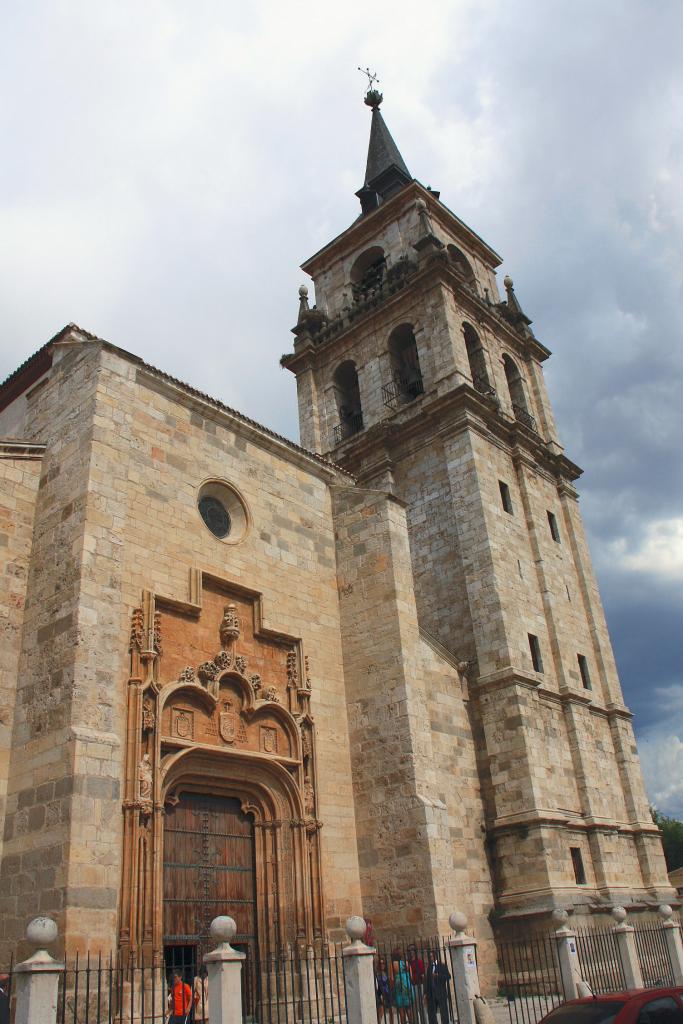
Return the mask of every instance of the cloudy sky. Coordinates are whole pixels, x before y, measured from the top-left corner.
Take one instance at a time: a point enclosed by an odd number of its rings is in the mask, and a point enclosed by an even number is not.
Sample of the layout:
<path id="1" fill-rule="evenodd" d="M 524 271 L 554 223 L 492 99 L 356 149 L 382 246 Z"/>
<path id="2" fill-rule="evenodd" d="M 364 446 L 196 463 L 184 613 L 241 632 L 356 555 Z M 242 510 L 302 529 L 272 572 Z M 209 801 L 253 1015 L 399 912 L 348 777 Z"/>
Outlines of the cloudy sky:
<path id="1" fill-rule="evenodd" d="M 396 0 L 391 3 L 175 0 L 0 0 L 3 29 L 0 41 L 0 377 L 4 376 L 70 320 L 224 400 L 294 439 L 297 435 L 294 380 L 277 366 L 280 354 L 290 349 L 302 261 L 351 222 L 359 211 L 353 193 L 362 183 L 369 125 L 358 64 L 378 69 L 385 98 L 383 112 L 413 175 L 441 191 L 443 200 L 500 252 L 538 336 L 555 354 L 545 369 L 567 453 L 587 470 L 581 484 L 583 507 L 627 701 L 633 709 L 651 798 L 662 811 L 683 817 L 683 483 L 681 469 L 683 346 L 683 61 L 683 5 L 677 0 Z"/>

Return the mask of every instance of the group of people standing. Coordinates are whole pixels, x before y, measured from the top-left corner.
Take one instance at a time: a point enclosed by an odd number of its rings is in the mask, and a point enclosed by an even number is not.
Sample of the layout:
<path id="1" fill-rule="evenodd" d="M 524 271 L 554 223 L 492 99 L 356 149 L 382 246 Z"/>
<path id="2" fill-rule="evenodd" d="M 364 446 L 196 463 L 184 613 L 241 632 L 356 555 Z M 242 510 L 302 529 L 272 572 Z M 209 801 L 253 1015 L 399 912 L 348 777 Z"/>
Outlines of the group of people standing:
<path id="1" fill-rule="evenodd" d="M 374 973 L 378 1024 L 425 1024 L 425 1008 L 428 1024 L 437 1024 L 437 1012 L 442 1024 L 451 1024 L 449 983 L 451 976 L 447 966 L 441 959 L 438 948 L 429 950 L 427 966 L 419 955 L 416 946 L 412 945 L 407 948 L 407 958 L 398 947 L 392 951 L 389 962 L 381 954 L 375 958 Z"/>

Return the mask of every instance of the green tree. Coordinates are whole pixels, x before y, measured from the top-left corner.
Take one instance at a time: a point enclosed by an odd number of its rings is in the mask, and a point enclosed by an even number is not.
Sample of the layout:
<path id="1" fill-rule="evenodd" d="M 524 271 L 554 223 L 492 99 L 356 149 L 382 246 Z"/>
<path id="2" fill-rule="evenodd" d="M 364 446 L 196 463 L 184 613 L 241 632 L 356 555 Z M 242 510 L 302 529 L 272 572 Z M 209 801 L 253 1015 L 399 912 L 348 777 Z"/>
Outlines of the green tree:
<path id="1" fill-rule="evenodd" d="M 668 871 L 672 871 L 683 866 L 683 822 L 660 813 L 656 808 L 651 808 L 651 812 L 654 823 L 661 829 L 664 854 Z"/>

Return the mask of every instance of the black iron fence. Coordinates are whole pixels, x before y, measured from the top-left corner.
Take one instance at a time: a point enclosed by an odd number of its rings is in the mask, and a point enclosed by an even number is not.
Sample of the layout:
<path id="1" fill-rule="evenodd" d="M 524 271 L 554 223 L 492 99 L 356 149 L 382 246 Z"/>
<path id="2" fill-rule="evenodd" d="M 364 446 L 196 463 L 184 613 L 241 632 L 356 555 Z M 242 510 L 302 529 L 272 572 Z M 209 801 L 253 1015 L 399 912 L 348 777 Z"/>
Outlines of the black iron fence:
<path id="1" fill-rule="evenodd" d="M 437 1016 L 442 1024 L 458 1024 L 459 1020 L 447 938 L 436 936 L 408 940 L 404 938 L 374 939 L 372 944 L 377 951 L 374 958 L 375 994 L 379 1021 L 388 1024 L 437 1024 Z"/>
<path id="2" fill-rule="evenodd" d="M 612 930 L 599 928 L 576 929 L 576 941 L 582 979 L 587 983 L 594 994 L 603 994 L 622 990 L 626 987 L 621 956 L 615 934 Z"/>
<path id="3" fill-rule="evenodd" d="M 382 395 L 383 405 L 394 410 L 400 403 L 412 401 L 424 393 L 423 379 L 419 371 L 414 370 L 410 376 L 395 374 L 390 382 L 382 387 Z"/>
<path id="4" fill-rule="evenodd" d="M 209 991 L 199 959 L 176 956 L 163 963 L 147 964 L 129 960 L 122 963 L 112 956 L 78 957 L 68 963 L 59 981 L 57 1024 L 165 1024 L 170 1014 L 187 1017 L 187 1024 L 206 1024 L 209 1019 Z M 279 955 L 263 959 L 244 959 L 242 974 L 242 1019 L 247 1024 L 348 1024 L 345 967 L 342 945 L 324 944 L 316 948 L 298 949 L 291 947 Z M 458 1024 L 457 1008 L 446 939 L 439 937 L 408 942 L 404 939 L 377 941 L 374 961 L 375 989 L 378 1020 L 388 1024 Z M 11 973 L 6 984 L 11 997 Z"/>
<path id="5" fill-rule="evenodd" d="M 526 408 L 513 403 L 513 411 L 515 419 L 523 424 L 533 431 L 537 433 L 537 426 L 535 418 L 530 414 Z"/>
<path id="6" fill-rule="evenodd" d="M 310 949 L 300 952 L 291 949 L 286 954 L 246 964 L 243 973 L 243 982 L 247 990 L 242 1007 L 244 1021 L 262 1024 L 309 1024 L 339 1022 L 346 1024 L 346 994 L 344 964 L 341 946 L 326 946 L 319 950 Z"/>
<path id="7" fill-rule="evenodd" d="M 334 442 L 336 446 L 349 437 L 359 432 L 363 429 L 363 419 L 361 411 L 346 415 L 334 428 Z"/>
<path id="8" fill-rule="evenodd" d="M 499 987 L 501 995 L 507 997 L 511 1024 L 535 1024 L 553 1008 L 566 1000 L 559 960 L 558 945 L 559 939 L 556 933 L 497 943 L 502 979 Z M 627 988 L 620 949 L 613 928 L 592 928 L 574 930 L 576 948 L 579 978 L 587 984 L 592 994 L 599 995 L 621 991 Z M 637 925 L 634 929 L 635 944 L 644 987 L 651 988 L 674 985 L 674 974 L 664 930 L 659 923 Z"/>
<path id="9" fill-rule="evenodd" d="M 58 1024 L 140 1024 L 161 1024 L 168 1018 L 174 993 L 190 1013 L 193 1008 L 192 987 L 181 979 L 176 984 L 172 973 L 167 971 L 164 965 L 138 964 L 131 960 L 125 963 L 117 962 L 114 956 L 78 957 L 68 963 L 60 979 L 57 1018 Z"/>
<path id="10" fill-rule="evenodd" d="M 553 933 L 521 940 L 517 939 L 498 943 L 502 981 L 500 993 L 507 998 L 511 1024 L 533 1024 L 555 1007 L 566 1001 L 559 964 L 557 939 Z"/>
<path id="11" fill-rule="evenodd" d="M 643 925 L 635 928 L 635 940 L 644 986 L 649 987 L 673 986 L 675 982 L 673 969 L 663 927 L 656 925 Z"/>
<path id="12" fill-rule="evenodd" d="M 56 1024 L 165 1024 L 170 1017 L 186 1018 L 187 1024 L 209 1024 L 209 991 L 206 973 L 195 959 L 174 957 L 171 962 L 154 964 L 140 963 L 130 959 L 122 963 L 113 956 L 78 957 L 67 963 L 59 981 Z M 344 966 L 341 946 L 325 947 L 321 950 L 309 950 L 300 956 L 293 949 L 283 955 L 265 960 L 244 960 L 242 973 L 242 1020 L 249 1024 L 347 1024 Z M 0 972 L 0 1006 L 12 1007 L 12 990 L 16 977 L 11 966 L 7 973 Z"/>

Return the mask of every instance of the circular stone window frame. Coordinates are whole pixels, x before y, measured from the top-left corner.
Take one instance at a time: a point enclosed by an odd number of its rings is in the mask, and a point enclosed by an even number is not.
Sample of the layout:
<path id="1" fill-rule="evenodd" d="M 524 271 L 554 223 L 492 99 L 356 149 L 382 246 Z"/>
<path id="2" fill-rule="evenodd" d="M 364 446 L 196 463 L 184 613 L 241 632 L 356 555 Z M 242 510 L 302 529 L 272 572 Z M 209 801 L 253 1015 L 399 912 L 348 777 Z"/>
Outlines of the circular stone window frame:
<path id="1" fill-rule="evenodd" d="M 240 543 L 245 539 L 251 529 L 252 519 L 249 508 L 240 491 L 232 484 L 221 478 L 206 478 L 197 489 L 195 508 L 198 516 L 203 527 L 213 540 L 222 544 L 233 545 Z M 229 516 L 230 522 L 230 529 L 226 537 L 218 537 L 206 523 L 199 510 L 199 502 L 204 497 L 213 497 L 223 504 Z"/>

